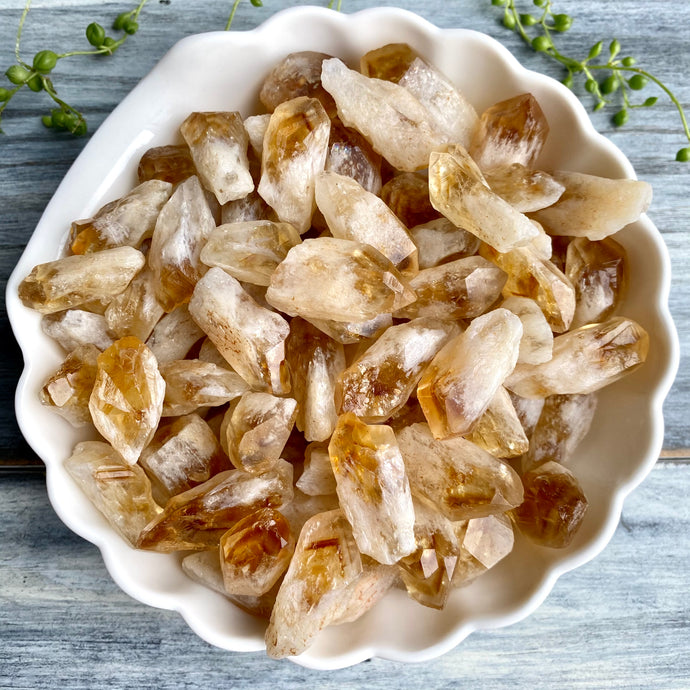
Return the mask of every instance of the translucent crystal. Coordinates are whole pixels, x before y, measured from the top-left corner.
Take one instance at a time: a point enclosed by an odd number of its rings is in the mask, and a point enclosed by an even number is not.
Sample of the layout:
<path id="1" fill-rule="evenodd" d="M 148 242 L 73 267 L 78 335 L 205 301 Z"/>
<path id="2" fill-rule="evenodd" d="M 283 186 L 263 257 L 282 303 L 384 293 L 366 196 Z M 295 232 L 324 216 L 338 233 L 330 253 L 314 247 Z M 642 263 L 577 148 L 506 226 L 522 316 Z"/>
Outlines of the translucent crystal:
<path id="1" fill-rule="evenodd" d="M 270 114 L 263 114 L 250 116 L 244 120 L 244 127 L 249 138 L 249 142 L 256 155 L 261 158 L 263 151 L 263 145 L 264 137 L 270 121 Z"/>
<path id="2" fill-rule="evenodd" d="M 104 316 L 79 309 L 69 309 L 67 310 L 45 315 L 41 320 L 41 327 L 44 333 L 58 342 L 66 352 L 70 352 L 80 346 L 93 344 L 100 350 L 104 350 L 113 343 L 113 337 L 108 331 Z"/>
<path id="3" fill-rule="evenodd" d="M 281 508 L 281 511 L 288 521 L 293 534 L 299 535 L 305 523 L 312 517 L 320 513 L 327 512 L 333 510 L 339 509 L 339 502 L 335 490 L 335 481 L 333 477 L 333 492 L 328 494 L 313 495 L 308 495 L 304 493 L 297 487 L 295 488 L 293 500 L 288 504 Z M 328 462 L 330 468 L 330 456 Z"/>
<path id="4" fill-rule="evenodd" d="M 139 247 L 143 241 L 152 235 L 159 212 L 172 194 L 172 184 L 159 180 L 151 180 L 142 183 L 122 198 L 111 202 L 102 207 L 91 219 L 73 221 L 71 228 L 71 249 L 74 254 L 83 254 L 121 246 Z"/>
<path id="5" fill-rule="evenodd" d="M 483 171 L 515 163 L 519 163 L 529 168 L 533 166 L 541 151 L 549 132 L 549 126 L 542 110 L 532 94 L 525 93 L 500 102 L 488 108 L 481 116 L 479 126 L 474 136 L 469 150 L 472 157 Z"/>
<path id="6" fill-rule="evenodd" d="M 425 269 L 474 255 L 479 247 L 479 239 L 471 233 L 456 226 L 446 218 L 438 218 L 411 228 L 410 234 L 418 250 L 418 261 L 420 269 Z"/>
<path id="7" fill-rule="evenodd" d="M 329 451 L 341 507 L 352 527 L 355 540 L 361 553 L 368 555 L 383 564 L 392 564 L 415 550 L 414 531 L 414 510 L 409 486 L 402 457 L 398 448 L 393 430 L 386 425 L 367 425 L 359 421 L 353 413 L 347 413 L 341 416 L 329 444 Z"/>
<path id="8" fill-rule="evenodd" d="M 575 476 L 567 469 L 555 462 L 547 462 L 525 473 L 522 478 L 525 498 L 523 503 L 512 512 L 516 524 L 520 531 L 538 544 L 552 548 L 564 548 L 569 545 L 579 528 L 586 513 L 588 502 Z"/>
<path id="9" fill-rule="evenodd" d="M 550 361 L 537 365 L 519 364 L 505 382 L 506 387 L 523 397 L 544 397 L 555 394 L 581 394 L 593 392 L 615 381 L 639 367 L 645 361 L 649 348 L 649 337 L 646 331 L 633 320 L 621 317 L 614 317 L 600 324 L 590 324 L 554 338 L 553 356 Z"/>
<path id="10" fill-rule="evenodd" d="M 165 387 L 165 382 L 159 372 L 155 357 L 143 343 L 133 336 L 128 336 L 117 341 L 97 357 L 98 369 L 89 405 L 94 426 L 130 464 L 135 464 L 142 450 L 152 438 L 161 416 Z"/>
<path id="11" fill-rule="evenodd" d="M 152 499 L 150 483 L 144 472 L 139 466 L 128 464 L 109 444 L 97 441 L 81 442 L 76 445 L 71 456 L 65 462 L 64 467 L 95 506 L 106 518 L 113 528 L 132 545 L 136 545 L 139 536 L 144 527 L 160 513 L 161 509 Z"/>
<path id="12" fill-rule="evenodd" d="M 389 313 L 381 313 L 370 319 L 358 322 L 341 322 L 328 319 L 308 319 L 309 322 L 338 343 L 345 344 L 354 344 L 368 339 L 377 337 L 387 328 L 392 325 L 392 315 Z"/>
<path id="13" fill-rule="evenodd" d="M 191 177 L 179 185 L 159 215 L 148 256 L 148 261 L 158 280 L 157 298 L 168 312 L 180 305 L 189 301 L 195 284 L 207 269 L 200 261 L 200 252 L 208 237 L 216 225 L 202 188 L 197 177 Z"/>
<path id="14" fill-rule="evenodd" d="M 456 225 L 464 228 L 500 252 L 505 252 L 528 243 L 538 235 L 538 230 L 531 221 L 490 189 L 478 167 L 463 147 L 453 144 L 444 151 L 434 151 L 429 158 L 429 194 L 432 205 Z"/>
<path id="15" fill-rule="evenodd" d="M 313 98 L 299 97 L 281 104 L 273 112 L 264 140 L 261 179 L 257 191 L 275 211 L 281 221 L 292 223 L 301 235 L 310 227 L 315 206 L 314 197 L 314 180 L 316 175 L 324 169 L 327 155 L 331 121 L 319 101 Z"/>
<path id="16" fill-rule="evenodd" d="M 273 508 L 263 508 L 240 520 L 223 535 L 220 541 L 220 559 L 225 589 L 229 594 L 252 596 L 261 596 L 269 591 L 288 567 L 294 550 L 295 540 L 291 533 L 289 525 L 281 513 Z"/>
<path id="17" fill-rule="evenodd" d="M 291 375 L 292 387 L 291 392 L 298 404 L 296 422 L 297 428 L 302 431 L 308 441 L 325 441 L 330 437 L 337 421 L 337 415 L 334 398 L 337 377 L 345 369 L 345 358 L 343 346 L 330 338 L 314 326 L 300 318 L 293 318 L 290 325 L 290 334 L 286 342 L 286 357 Z"/>
<path id="18" fill-rule="evenodd" d="M 528 439 L 531 438 L 532 434 L 541 414 L 545 402 L 544 398 L 524 398 L 515 394 L 511 391 L 508 391 L 512 402 L 521 424 Z"/>
<path id="19" fill-rule="evenodd" d="M 195 414 L 190 414 L 160 425 L 151 442 L 142 452 L 139 462 L 151 480 L 153 494 L 160 505 L 165 505 L 170 498 L 204 482 L 220 472 L 232 468 L 212 430 L 202 418 Z"/>
<path id="20" fill-rule="evenodd" d="M 124 290 L 132 279 L 144 267 L 145 257 L 141 252 L 131 247 L 118 247 L 112 249 L 81 255 L 70 256 L 35 266 L 29 275 L 19 284 L 18 295 L 23 304 L 44 314 L 48 314 L 102 300 L 109 301 Z"/>
<path id="21" fill-rule="evenodd" d="M 147 266 L 134 278 L 123 292 L 116 296 L 109 304 L 104 315 L 109 331 L 119 338 L 129 335 L 134 336 L 143 341 L 147 340 L 156 324 L 164 314 L 163 308 L 156 298 L 155 276 Z"/>
<path id="22" fill-rule="evenodd" d="M 243 198 L 235 201 L 231 201 L 223 205 L 221 211 L 221 218 L 222 224 L 260 220 L 277 220 L 275 213 L 261 197 L 258 192 L 254 191 Z"/>
<path id="23" fill-rule="evenodd" d="M 322 84 L 335 100 L 341 121 L 347 126 L 355 128 L 367 139 L 374 149 L 394 167 L 405 172 L 427 167 L 430 152 L 442 142 L 431 125 L 428 112 L 408 90 L 394 83 L 369 78 L 347 68 L 343 62 L 336 58 L 323 61 L 322 74 Z"/>
<path id="24" fill-rule="evenodd" d="M 424 223 L 439 218 L 441 214 L 432 206 L 429 196 L 429 189 L 428 180 L 419 174 L 409 172 L 396 175 L 383 186 L 380 193 L 382 199 L 408 229 Z"/>
<path id="25" fill-rule="evenodd" d="M 351 411 L 366 422 L 382 422 L 400 410 L 413 392 L 426 366 L 449 339 L 459 333 L 459 327 L 451 322 L 445 322 L 430 318 L 420 318 L 390 327 L 359 357 L 339 376 L 336 397 L 341 412 Z"/>
<path id="26" fill-rule="evenodd" d="M 558 200 L 566 187 L 548 173 L 538 170 L 530 169 L 519 163 L 514 163 L 487 170 L 484 174 L 487 182 L 492 190 L 517 210 L 523 213 L 532 212 L 552 205 Z"/>
<path id="27" fill-rule="evenodd" d="M 237 469 L 221 472 L 202 484 L 171 498 L 168 502 L 163 513 L 143 531 L 137 547 L 165 552 L 184 550 L 202 550 L 218 545 L 223 534 L 241 519 L 262 508 L 279 508 L 292 500 L 292 464 L 282 461 L 271 470 L 260 475 L 250 474 Z"/>
<path id="28" fill-rule="evenodd" d="M 465 332 L 452 339 L 436 355 L 425 371 L 418 385 L 418 398 L 434 437 L 439 438 L 470 432 L 486 409 L 500 386 L 514 367 L 517 359 L 522 331 L 521 322 L 515 315 L 503 309 L 497 309 L 473 320 Z"/>
<path id="29" fill-rule="evenodd" d="M 351 528 L 342 511 L 336 510 L 315 515 L 306 522 L 299 536 L 293 557 L 278 594 L 266 635 L 267 655 L 276 658 L 299 654 L 309 646 L 319 631 L 329 624 L 337 621 L 346 611 L 350 601 L 351 587 L 363 573 L 362 559 L 355 542 Z"/>
<path id="30" fill-rule="evenodd" d="M 414 295 L 400 274 L 386 257 L 370 246 L 349 240 L 327 237 L 306 240 L 290 250 L 287 257 L 274 272 L 266 295 L 268 302 L 281 311 L 293 316 L 299 315 L 307 319 L 323 319 L 348 322 L 367 321 L 384 312 L 389 313 L 414 301 Z"/>
<path id="31" fill-rule="evenodd" d="M 521 247 L 506 253 L 500 253 L 483 244 L 480 250 L 481 254 L 501 268 L 509 275 L 503 290 L 504 297 L 516 296 L 532 298 L 539 306 L 553 332 L 561 333 L 569 329 L 575 310 L 575 290 L 569 279 L 550 261 L 542 258 L 530 247 Z"/>
<path id="32" fill-rule="evenodd" d="M 190 315 L 187 303 L 183 304 L 162 317 L 155 326 L 146 343 L 158 360 L 159 364 L 184 358 L 194 344 L 205 335 Z"/>
<path id="33" fill-rule="evenodd" d="M 305 494 L 312 496 L 332 494 L 336 493 L 336 483 L 328 451 L 327 445 L 320 443 L 311 443 L 307 447 L 302 475 L 296 483 L 296 487 Z"/>
<path id="34" fill-rule="evenodd" d="M 418 52 L 406 43 L 394 43 L 385 45 L 379 48 L 369 51 L 360 58 L 360 71 L 365 76 L 398 83 L 414 61 L 420 57 Z"/>
<path id="35" fill-rule="evenodd" d="M 191 315 L 208 336 L 235 371 L 251 386 L 277 393 L 289 392 L 289 385 L 284 359 L 284 343 L 290 330 L 287 322 L 279 315 L 261 307 L 243 290 L 238 281 L 219 268 L 211 268 L 197 284 L 189 308 Z"/>
<path id="36" fill-rule="evenodd" d="M 530 444 L 507 390 L 501 386 L 493 397 L 486 410 L 477 423 L 473 431 L 469 434 L 468 439 L 497 458 L 512 458 L 527 452 Z"/>
<path id="37" fill-rule="evenodd" d="M 193 112 L 181 125 L 180 132 L 188 145 L 199 177 L 205 188 L 212 192 L 220 204 L 242 198 L 255 188 L 249 169 L 249 162 L 247 157 L 248 137 L 244 127 L 241 115 L 237 112 Z"/>
<path id="38" fill-rule="evenodd" d="M 399 447 L 404 459 L 412 493 L 432 502 L 443 515 L 453 521 L 482 517 L 503 512 L 520 504 L 523 497 L 519 475 L 506 463 L 496 458 L 473 443 L 461 437 L 440 440 L 434 439 L 427 424 L 414 424 L 399 431 L 396 435 Z"/>
<path id="39" fill-rule="evenodd" d="M 382 185 L 381 172 L 381 156 L 375 152 L 371 146 L 361 134 L 352 128 L 345 127 L 337 120 L 332 122 L 330 136 L 328 153 L 325 166 L 325 170 L 350 177 L 355 180 L 365 189 L 374 194 L 379 194 Z"/>
<path id="40" fill-rule="evenodd" d="M 566 274 L 575 287 L 576 297 L 576 308 L 571 327 L 575 328 L 590 323 L 603 321 L 613 314 L 623 298 L 628 283 L 627 268 L 627 253 L 621 245 L 611 238 L 593 242 L 585 238 L 576 238 L 568 245 L 565 270 Z"/>
<path id="41" fill-rule="evenodd" d="M 262 103 L 268 111 L 272 112 L 283 102 L 302 96 L 318 99 L 330 118 L 334 117 L 336 112 L 335 103 L 330 95 L 321 84 L 321 73 L 323 61 L 329 59 L 330 55 L 312 51 L 302 51 L 289 54 L 273 68 L 264 81 L 259 96 Z"/>
<path id="42" fill-rule="evenodd" d="M 400 79 L 398 83 L 412 93 L 427 110 L 433 127 L 447 143 L 458 143 L 468 148 L 479 121 L 476 111 L 470 103 L 443 74 L 420 58 L 416 58 Z"/>
<path id="43" fill-rule="evenodd" d="M 647 210 L 652 198 L 652 188 L 647 182 L 625 179 L 611 179 L 580 173 L 559 171 L 553 173 L 553 177 L 566 187 L 564 193 L 554 205 L 536 212 L 533 217 L 544 225 L 550 234 L 584 237 L 594 241 L 603 239 L 635 221 Z"/>
<path id="44" fill-rule="evenodd" d="M 152 179 L 162 180 L 174 184 L 178 184 L 196 173 L 188 145 L 169 145 L 149 149 L 145 152 L 140 160 L 137 173 L 140 183 Z"/>
<path id="45" fill-rule="evenodd" d="M 546 398 L 538 421 L 531 436 L 529 451 L 523 461 L 523 470 L 530 469 L 545 462 L 551 461 L 566 464 L 589 430 L 597 407 L 597 398 L 595 393 L 583 395 L 554 395 Z"/>
<path id="46" fill-rule="evenodd" d="M 273 467 L 278 461 L 292 429 L 295 420 L 297 403 L 293 398 L 279 398 L 263 392 L 246 392 L 240 399 L 225 415 L 229 420 L 226 430 L 228 454 L 233 464 L 239 469 L 253 473 L 261 473 Z"/>
<path id="47" fill-rule="evenodd" d="M 379 197 L 367 191 L 353 179 L 333 172 L 322 172 L 316 179 L 315 195 L 317 206 L 324 216 L 332 235 L 338 238 L 352 240 L 373 246 L 391 261 L 399 271 L 415 273 L 417 269 L 417 249 L 407 230 L 396 216 Z"/>
<path id="48" fill-rule="evenodd" d="M 472 256 L 422 270 L 411 279 L 409 284 L 417 296 L 417 300 L 396 313 L 395 317 L 410 318 L 425 316 L 453 320 L 475 317 L 485 312 L 500 296 L 507 277 L 505 272 L 480 256 Z"/>
<path id="49" fill-rule="evenodd" d="M 271 276 L 276 267 L 285 257 L 290 248 L 301 242 L 299 234 L 291 224 L 264 220 L 225 224 L 217 227 L 210 235 L 206 244 L 201 252 L 201 260 L 208 266 L 218 266 L 239 280 L 259 285 L 269 286 Z"/>
<path id="50" fill-rule="evenodd" d="M 75 427 L 83 426 L 91 423 L 91 415 L 89 409 L 89 400 L 96 377 L 97 369 L 97 358 L 100 352 L 96 346 L 87 344 L 79 346 L 68 355 L 56 372 L 49 377 L 40 392 L 39 396 L 42 404 L 49 407 L 69 421 Z"/>
<path id="51" fill-rule="evenodd" d="M 490 569 L 511 552 L 514 544 L 514 534 L 511 522 L 506 515 L 498 514 L 469 520 L 463 541 L 463 547 L 486 568 Z"/>
<path id="52" fill-rule="evenodd" d="M 550 360 L 552 356 L 553 346 L 553 333 L 539 305 L 532 299 L 524 297 L 512 296 L 502 302 L 501 307 L 507 309 L 520 318 L 523 328 L 523 334 L 520 344 L 518 363 L 538 364 Z"/>
<path id="53" fill-rule="evenodd" d="M 334 623 L 336 625 L 355 621 L 376 604 L 398 580 L 397 567 L 381 564 L 370 558 L 362 556 L 362 572 L 347 589 L 346 595 L 343 599 L 344 609 Z"/>
<path id="54" fill-rule="evenodd" d="M 199 408 L 219 406 L 242 395 L 249 387 L 245 380 L 232 370 L 196 359 L 189 360 L 174 360 L 160 364 L 160 373 L 165 381 L 166 387 L 162 414 L 167 417 L 188 414 Z"/>
<path id="55" fill-rule="evenodd" d="M 228 363 L 213 343 L 209 338 L 204 338 L 199 348 L 198 355 L 198 359 L 204 362 L 208 362 L 232 371 L 232 367 Z"/>

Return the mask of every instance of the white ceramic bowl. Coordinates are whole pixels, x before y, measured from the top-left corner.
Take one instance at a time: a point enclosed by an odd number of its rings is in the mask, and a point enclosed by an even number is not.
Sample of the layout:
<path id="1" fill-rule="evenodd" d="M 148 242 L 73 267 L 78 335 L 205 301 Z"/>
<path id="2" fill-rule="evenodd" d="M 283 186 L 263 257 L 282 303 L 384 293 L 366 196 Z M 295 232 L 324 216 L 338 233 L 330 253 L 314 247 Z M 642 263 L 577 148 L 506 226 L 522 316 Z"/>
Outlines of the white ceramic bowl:
<path id="1" fill-rule="evenodd" d="M 545 169 L 560 168 L 611 177 L 635 177 L 629 161 L 611 142 L 596 133 L 578 99 L 560 83 L 523 68 L 497 41 L 469 30 L 441 30 L 406 10 L 374 9 L 348 15 L 315 8 L 297 8 L 280 13 L 253 31 L 196 35 L 180 41 L 107 118 L 75 162 L 49 204 L 8 284 L 7 308 L 26 363 L 16 395 L 17 416 L 24 436 L 46 465 L 49 497 L 58 515 L 71 529 L 99 547 L 113 579 L 131 596 L 149 605 L 179 611 L 194 631 L 210 643 L 233 651 L 255 651 L 263 648 L 264 623 L 243 613 L 221 596 L 193 582 L 180 570 L 180 557 L 132 550 L 108 525 L 63 470 L 63 461 L 87 432 L 79 432 L 38 403 L 38 390 L 63 358 L 58 348 L 41 333 L 39 314 L 23 307 L 16 297 L 17 286 L 35 264 L 58 258 L 71 220 L 88 216 L 106 202 L 125 193 L 135 184 L 137 161 L 146 148 L 176 141 L 178 127 L 191 110 L 238 110 L 245 116 L 258 112 L 257 92 L 263 77 L 278 60 L 290 52 L 308 49 L 330 53 L 356 65 L 362 52 L 392 42 L 408 42 L 453 80 L 479 111 L 495 102 L 528 90 L 535 94 L 550 122 L 551 134 L 538 164 Z M 607 544 L 619 520 L 623 499 L 647 475 L 658 456 L 663 440 L 662 403 L 676 372 L 678 356 L 677 338 L 667 307 L 670 278 L 669 258 L 659 232 L 645 216 L 616 236 L 629 253 L 632 282 L 623 313 L 641 323 L 651 335 L 650 357 L 643 368 L 602 392 L 595 424 L 571 464 L 589 499 L 590 509 L 574 542 L 565 550 L 546 550 L 519 538 L 512 555 L 468 587 L 454 592 L 442 613 L 419 605 L 395 590 L 359 621 L 327 629 L 296 662 L 314 668 L 339 668 L 375 656 L 404 661 L 428 660 L 451 649 L 473 630 L 508 625 L 530 614 L 547 595 L 560 575 L 592 559 Z"/>

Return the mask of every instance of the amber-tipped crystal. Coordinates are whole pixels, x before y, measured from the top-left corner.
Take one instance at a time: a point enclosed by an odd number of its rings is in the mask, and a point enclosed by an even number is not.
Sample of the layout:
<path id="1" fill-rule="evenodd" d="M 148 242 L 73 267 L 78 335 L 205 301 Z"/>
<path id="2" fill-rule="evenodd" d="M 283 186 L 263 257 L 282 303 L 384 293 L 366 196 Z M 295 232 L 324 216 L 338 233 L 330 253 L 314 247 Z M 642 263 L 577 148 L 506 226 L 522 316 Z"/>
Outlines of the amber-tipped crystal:
<path id="1" fill-rule="evenodd" d="M 517 210 L 523 213 L 533 212 L 552 205 L 558 200 L 566 187 L 546 172 L 530 169 L 519 163 L 514 163 L 485 171 L 485 178 L 492 190 Z"/>
<path id="2" fill-rule="evenodd" d="M 439 218 L 441 214 L 432 206 L 429 196 L 429 186 L 426 177 L 416 173 L 409 172 L 396 175 L 383 186 L 380 193 L 381 198 L 407 228 L 412 228 L 420 224 Z"/>
<path id="3" fill-rule="evenodd" d="M 490 403 L 498 388 L 513 369 L 517 360 L 522 329 L 520 321 L 515 315 L 503 309 L 497 309 L 473 320 L 465 332 L 455 337 L 442 348 L 426 369 L 418 385 L 418 398 L 434 437 L 439 438 L 470 433 Z"/>
<path id="4" fill-rule="evenodd" d="M 414 61 L 420 57 L 419 53 L 407 43 L 392 43 L 370 51 L 364 54 L 360 59 L 360 70 L 363 75 L 373 78 L 398 83 Z"/>
<path id="5" fill-rule="evenodd" d="M 371 146 L 361 134 L 355 130 L 344 126 L 337 120 L 332 122 L 330 136 L 328 154 L 325 166 L 325 170 L 350 177 L 355 180 L 365 189 L 374 194 L 379 194 L 382 185 L 381 172 L 381 156 L 373 150 Z"/>
<path id="6" fill-rule="evenodd" d="M 149 348 L 132 335 L 119 340 L 98 356 L 98 370 L 89 403 L 92 419 L 97 429 L 130 464 L 135 464 L 142 450 L 152 438 L 161 416 L 165 387 L 165 382 L 159 372 L 156 360 Z"/>
<path id="7" fill-rule="evenodd" d="M 145 152 L 140 160 L 137 172 L 140 183 L 152 179 L 162 180 L 174 184 L 178 184 L 196 173 L 188 145 L 168 145 L 149 149 Z"/>

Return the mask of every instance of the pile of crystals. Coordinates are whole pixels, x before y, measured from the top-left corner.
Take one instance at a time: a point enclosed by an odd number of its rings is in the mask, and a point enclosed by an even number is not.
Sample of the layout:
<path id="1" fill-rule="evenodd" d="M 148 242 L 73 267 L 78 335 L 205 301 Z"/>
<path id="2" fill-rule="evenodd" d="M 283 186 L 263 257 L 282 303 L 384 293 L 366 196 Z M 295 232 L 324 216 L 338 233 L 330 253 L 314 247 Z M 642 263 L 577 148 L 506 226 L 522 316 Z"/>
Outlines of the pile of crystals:
<path id="1" fill-rule="evenodd" d="M 610 236 L 635 220 L 650 203 L 647 183 L 535 168 L 550 128 L 534 96 L 525 93 L 491 106 L 480 116 L 449 80 L 407 45 L 395 44 L 366 53 L 357 72 L 334 57 L 311 52 L 289 55 L 265 78 L 259 96 L 268 113 L 242 118 L 238 112 L 194 112 L 180 125 L 182 143 L 151 149 L 140 159 L 138 186 L 88 219 L 72 223 L 69 256 L 34 268 L 18 289 L 24 304 L 43 313 L 43 330 L 70 353 L 40 392 L 41 400 L 75 425 L 93 424 L 103 440 L 78 443 L 66 464 L 69 473 L 118 532 L 136 548 L 185 553 L 181 566 L 191 577 L 223 593 L 244 610 L 269 619 L 265 643 L 274 658 L 302 653 L 326 625 L 356 620 L 395 585 L 425 606 L 442 608 L 453 589 L 473 581 L 512 551 L 515 528 L 542 547 L 567 547 L 583 520 L 588 502 L 568 463 L 596 413 L 596 391 L 638 367 L 648 354 L 648 336 L 636 322 L 616 314 L 628 281 L 625 249 Z"/>

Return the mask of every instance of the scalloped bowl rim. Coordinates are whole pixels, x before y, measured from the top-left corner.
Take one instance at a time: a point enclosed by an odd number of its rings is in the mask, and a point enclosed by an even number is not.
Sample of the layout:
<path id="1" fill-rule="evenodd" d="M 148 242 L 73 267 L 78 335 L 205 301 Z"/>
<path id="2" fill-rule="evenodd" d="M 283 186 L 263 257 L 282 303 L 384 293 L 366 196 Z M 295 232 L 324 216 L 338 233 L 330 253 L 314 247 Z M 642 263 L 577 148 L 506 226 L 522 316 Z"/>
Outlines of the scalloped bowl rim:
<path id="1" fill-rule="evenodd" d="M 171 124 L 168 109 L 148 105 L 146 127 L 133 128 L 132 120 L 143 106 L 149 89 L 175 100 L 164 86 L 184 70 L 187 57 L 227 50 L 229 54 L 273 38 L 262 46 L 281 55 L 299 49 L 319 49 L 339 55 L 322 44 L 329 39 L 343 42 L 351 53 L 366 43 L 368 49 L 396 40 L 410 42 L 448 74 L 453 69 L 452 54 L 475 47 L 486 62 L 496 63 L 505 71 L 498 87 L 496 73 L 489 74 L 482 85 L 473 84 L 489 106 L 491 87 L 501 92 L 526 82 L 566 119 L 568 136 L 582 143 L 574 169 L 611 176 L 635 178 L 633 167 L 615 144 L 596 132 L 580 101 L 565 86 L 547 76 L 525 69 L 504 46 L 484 34 L 464 29 L 441 29 L 409 11 L 393 8 L 374 8 L 348 15 L 317 7 L 296 7 L 277 13 L 255 29 L 244 32 L 215 32 L 190 36 L 178 41 L 101 125 L 65 176 L 39 222 L 7 285 L 6 305 L 13 329 L 26 361 L 16 392 L 16 415 L 24 437 L 47 465 L 47 487 L 53 508 L 68 527 L 97 546 L 114 581 L 133 598 L 150 605 L 178 611 L 197 634 L 212 644 L 232 651 L 257 651 L 265 648 L 257 622 L 240 612 L 229 630 L 210 618 L 220 596 L 196 584 L 177 580 L 171 557 L 137 551 L 137 569 L 128 568 L 133 550 L 122 541 L 71 483 L 62 466 L 64 450 L 58 444 L 82 439 L 63 420 L 46 418 L 37 401 L 37 388 L 49 362 L 60 362 L 58 350 L 39 335 L 38 315 L 22 306 L 17 296 L 18 285 L 35 263 L 55 258 L 66 237 L 64 221 L 87 215 L 131 186 L 138 156 L 149 146 L 169 142 Z M 643 438 L 635 438 L 636 461 L 607 492 L 608 508 L 598 515 L 597 529 L 555 557 L 519 539 L 515 548 L 525 549 L 543 567 L 529 577 L 520 599 L 463 619 L 463 606 L 472 608 L 464 593 L 476 585 L 454 592 L 450 602 L 463 601 L 450 612 L 421 611 L 410 639 L 380 639 L 393 632 L 386 618 L 400 616 L 410 604 L 402 592 L 392 592 L 360 621 L 326 630 L 309 650 L 291 660 L 314 669 L 342 668 L 375 656 L 400 661 L 423 662 L 449 651 L 474 630 L 509 625 L 526 617 L 546 598 L 560 575 L 589 561 L 605 547 L 617 527 L 625 497 L 643 480 L 655 463 L 663 442 L 662 404 L 674 380 L 679 358 L 678 338 L 667 305 L 670 288 L 670 259 L 661 235 L 645 215 L 623 234 L 633 234 L 644 245 L 632 259 L 655 280 L 653 294 L 640 308 L 643 317 L 652 322 L 653 370 L 644 380 L 636 373 L 626 379 L 638 382 L 605 395 L 617 404 L 631 397 L 630 419 L 636 419 L 634 402 L 645 412 Z M 513 577 L 526 560 L 512 555 L 498 566 Z M 292 46 L 296 39 L 285 38 L 290 27 L 301 29 L 300 48 Z M 244 108 L 250 107 L 257 83 L 244 95 Z M 596 482 L 606 482 L 606 476 L 595 473 Z M 494 584 L 510 582 L 505 573 Z M 481 601 L 482 588 L 471 595 Z M 151 570 L 161 573 L 159 579 L 150 577 Z M 582 452 L 589 459 L 594 447 Z M 230 102 L 225 109 L 238 109 Z"/>

